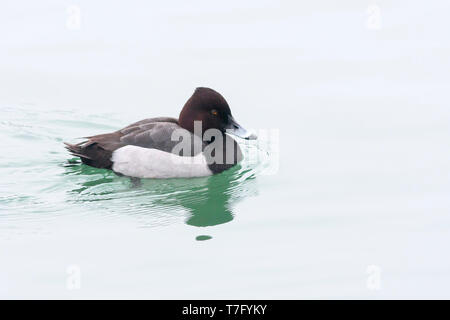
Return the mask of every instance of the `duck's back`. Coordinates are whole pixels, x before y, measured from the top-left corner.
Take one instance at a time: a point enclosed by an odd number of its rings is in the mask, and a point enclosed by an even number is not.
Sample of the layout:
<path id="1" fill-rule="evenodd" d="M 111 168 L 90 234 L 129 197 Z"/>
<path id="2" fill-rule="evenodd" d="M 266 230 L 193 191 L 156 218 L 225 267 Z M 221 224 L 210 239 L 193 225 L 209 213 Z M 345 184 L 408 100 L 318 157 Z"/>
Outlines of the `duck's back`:
<path id="1" fill-rule="evenodd" d="M 182 134 L 191 136 L 195 139 L 189 131 L 185 130 L 178 125 L 177 118 L 159 117 L 141 120 L 115 132 L 86 137 L 88 140 L 75 144 L 65 143 L 67 148 L 72 154 L 81 158 L 82 162 L 93 167 L 111 169 L 113 165 L 112 157 L 114 152 L 126 146 L 134 146 L 149 149 L 154 149 L 170 153 L 179 142 L 170 138 L 175 130 L 179 130 Z"/>

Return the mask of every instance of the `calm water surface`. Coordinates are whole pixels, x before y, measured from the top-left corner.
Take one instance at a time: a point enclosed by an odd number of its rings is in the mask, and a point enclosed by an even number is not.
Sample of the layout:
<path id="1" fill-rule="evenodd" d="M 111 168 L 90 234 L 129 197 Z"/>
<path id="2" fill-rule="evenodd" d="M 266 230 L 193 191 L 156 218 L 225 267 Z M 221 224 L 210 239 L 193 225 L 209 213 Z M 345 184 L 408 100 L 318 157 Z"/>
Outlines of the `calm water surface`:
<path id="1" fill-rule="evenodd" d="M 68 3 L 44 0 L 38 3 L 6 2 L 0 11 L 0 217 L 0 298 L 450 298 L 450 111 L 448 2 L 435 0 L 425 5 L 418 1 L 377 2 L 381 13 L 380 29 L 368 26 L 368 3 L 357 1 L 286 2 L 250 1 L 161 4 L 130 0 L 126 5 L 109 1 L 75 1 L 82 13 L 79 30 L 66 25 Z M 176 116 L 196 86 L 209 86 L 221 92 L 229 103 L 237 121 L 250 129 L 275 129 L 279 134 L 279 141 L 260 135 L 260 144 L 241 144 L 246 153 L 258 156 L 220 175 L 197 179 L 145 180 L 140 187 L 108 171 L 86 167 L 65 151 L 62 141 L 76 142 L 78 137 L 112 131 L 146 117 Z"/>
<path id="2" fill-rule="evenodd" d="M 117 176 L 110 171 L 88 167 L 68 155 L 61 142 L 81 135 L 109 131 L 124 126 L 119 115 L 42 109 L 34 104 L 1 108 L 1 136 L 4 152 L 1 162 L 0 233 L 2 262 L 0 268 L 1 294 L 6 297 L 110 297 L 185 298 L 270 297 L 274 298 L 311 297 L 422 297 L 422 291 L 407 291 L 438 286 L 437 282 L 448 280 L 448 257 L 438 249 L 448 238 L 447 196 L 436 183 L 442 180 L 437 175 L 429 185 L 421 184 L 417 178 L 432 179 L 419 170 L 434 172 L 432 168 L 403 169 L 392 159 L 381 168 L 377 162 L 386 159 L 369 150 L 351 151 L 353 147 L 363 148 L 363 140 L 338 140 L 339 148 L 348 148 L 349 155 L 332 154 L 334 140 L 317 139 L 315 143 L 300 140 L 304 156 L 277 171 L 273 172 L 273 164 L 278 161 L 277 155 L 255 144 L 242 145 L 244 152 L 254 150 L 259 157 L 253 164 L 248 159 L 238 166 L 221 174 L 206 178 L 184 179 L 143 180 L 141 187 L 134 185 L 128 178 Z M 371 270 L 382 270 L 384 290 L 370 290 Z M 401 144 L 383 141 L 383 147 L 373 140 L 371 145 L 397 157 Z M 80 289 L 69 290 L 74 270 L 81 275 Z M 412 166 L 429 161 L 420 159 L 409 162 Z M 361 157 L 355 163 L 350 157 Z M 434 295 L 445 296 L 445 290 Z M 323 143 L 325 150 L 315 145 Z"/>

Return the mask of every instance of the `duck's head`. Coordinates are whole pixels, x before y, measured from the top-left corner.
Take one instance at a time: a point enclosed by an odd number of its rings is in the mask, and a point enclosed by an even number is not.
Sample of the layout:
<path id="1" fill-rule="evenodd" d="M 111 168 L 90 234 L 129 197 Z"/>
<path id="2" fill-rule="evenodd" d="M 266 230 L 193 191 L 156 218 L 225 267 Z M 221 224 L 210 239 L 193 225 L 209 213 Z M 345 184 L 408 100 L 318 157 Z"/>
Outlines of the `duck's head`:
<path id="1" fill-rule="evenodd" d="M 194 121 L 201 121 L 202 125 L 202 136 L 207 129 L 217 129 L 224 133 L 227 132 L 245 139 L 256 139 L 256 136 L 250 133 L 236 122 L 231 113 L 230 107 L 222 95 L 212 89 L 203 87 L 198 87 L 193 94 L 185 104 L 180 114 L 178 122 L 181 127 L 194 133 Z"/>

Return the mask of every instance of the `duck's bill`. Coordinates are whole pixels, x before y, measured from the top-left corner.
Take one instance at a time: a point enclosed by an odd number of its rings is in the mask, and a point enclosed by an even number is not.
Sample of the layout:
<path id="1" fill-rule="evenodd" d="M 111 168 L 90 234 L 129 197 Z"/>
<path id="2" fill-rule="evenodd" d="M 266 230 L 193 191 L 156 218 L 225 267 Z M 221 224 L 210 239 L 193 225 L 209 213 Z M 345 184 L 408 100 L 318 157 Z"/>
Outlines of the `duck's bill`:
<path id="1" fill-rule="evenodd" d="M 236 121 L 230 114 L 228 117 L 229 122 L 226 128 L 226 132 L 241 138 L 249 140 L 253 140 L 257 139 L 257 136 L 253 133 L 249 131 L 244 128 L 238 123 Z"/>

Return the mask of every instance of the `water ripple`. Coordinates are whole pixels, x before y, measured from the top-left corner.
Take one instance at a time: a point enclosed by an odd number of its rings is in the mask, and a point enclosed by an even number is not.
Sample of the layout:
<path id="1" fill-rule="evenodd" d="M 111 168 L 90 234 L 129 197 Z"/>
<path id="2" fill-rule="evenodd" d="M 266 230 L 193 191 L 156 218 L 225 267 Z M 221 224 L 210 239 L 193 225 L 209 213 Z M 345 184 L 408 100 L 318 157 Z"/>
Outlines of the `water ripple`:
<path id="1" fill-rule="evenodd" d="M 46 111 L 44 115 L 34 106 L 21 106 L 16 108 L 8 107 L 0 108 L 1 121 L 0 126 L 0 137 L 7 142 L 5 157 L 0 160 L 0 175 L 12 177 L 7 181 L 0 182 L 0 223 L 5 223 L 11 229 L 13 222 L 28 220 L 36 222 L 55 219 L 62 216 L 99 216 L 103 219 L 121 219 L 126 216 L 135 219 L 140 227 L 153 227 L 183 222 L 190 226 L 201 227 L 212 226 L 232 221 L 234 216 L 233 209 L 240 200 L 257 194 L 255 178 L 266 169 L 268 161 L 267 152 L 250 143 L 241 144 L 244 154 L 251 152 L 258 154 L 258 163 L 251 163 L 245 159 L 242 163 L 220 174 L 202 178 L 180 179 L 142 179 L 141 185 L 135 186 L 128 177 L 120 177 L 108 170 L 92 168 L 80 163 L 77 158 L 71 158 L 64 149 L 61 141 L 79 136 L 82 128 L 95 128 L 98 132 L 113 130 L 123 125 L 114 116 L 103 115 L 89 116 L 77 114 L 73 111 Z"/>

